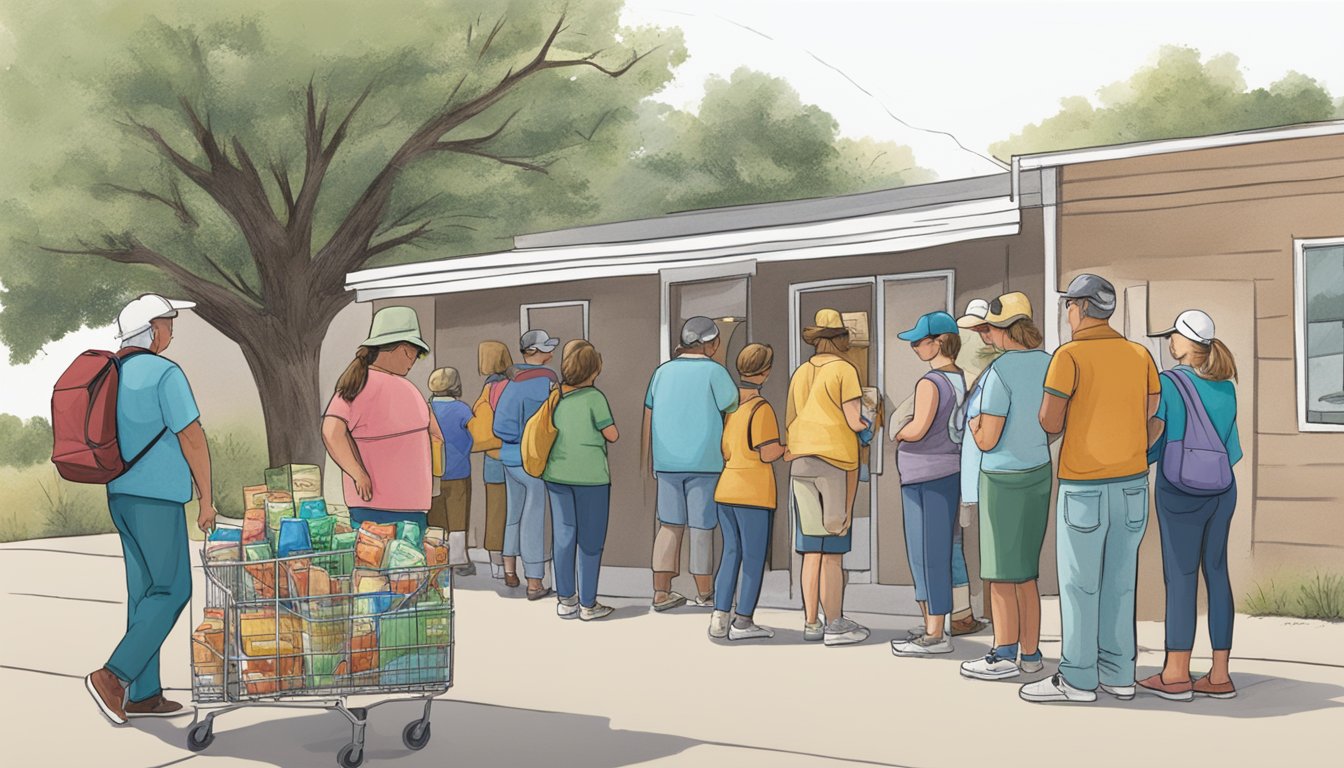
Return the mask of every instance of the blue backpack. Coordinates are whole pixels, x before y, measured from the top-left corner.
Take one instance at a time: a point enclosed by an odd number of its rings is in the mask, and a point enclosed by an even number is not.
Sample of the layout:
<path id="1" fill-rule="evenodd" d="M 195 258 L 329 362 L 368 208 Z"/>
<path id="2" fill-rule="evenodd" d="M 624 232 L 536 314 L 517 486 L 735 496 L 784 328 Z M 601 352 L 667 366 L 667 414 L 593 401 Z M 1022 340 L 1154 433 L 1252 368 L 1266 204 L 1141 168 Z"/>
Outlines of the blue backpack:
<path id="1" fill-rule="evenodd" d="M 1172 383 L 1182 399 L 1186 413 L 1185 433 L 1182 440 L 1167 442 L 1164 447 L 1161 470 L 1166 480 L 1179 490 L 1190 495 L 1209 496 L 1224 492 L 1232 486 L 1233 478 L 1231 463 L 1225 446 L 1212 424 L 1206 409 L 1187 374 L 1182 371 L 1165 371 L 1162 375 Z"/>

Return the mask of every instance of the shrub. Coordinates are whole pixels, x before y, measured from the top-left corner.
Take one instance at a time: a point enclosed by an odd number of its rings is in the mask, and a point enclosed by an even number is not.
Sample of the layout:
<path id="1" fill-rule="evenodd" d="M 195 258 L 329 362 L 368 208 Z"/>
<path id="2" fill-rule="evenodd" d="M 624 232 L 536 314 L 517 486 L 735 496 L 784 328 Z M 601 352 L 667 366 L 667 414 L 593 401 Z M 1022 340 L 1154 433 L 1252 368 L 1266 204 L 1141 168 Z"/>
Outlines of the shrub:
<path id="1" fill-rule="evenodd" d="M 1248 614 L 1258 616 L 1279 616 L 1337 621 L 1344 620 L 1344 575 L 1328 573 L 1318 571 L 1313 574 L 1293 576 L 1270 580 L 1264 584 L 1257 585 L 1254 592 L 1247 594 L 1243 599 L 1241 609 Z"/>
<path id="2" fill-rule="evenodd" d="M 215 506 L 222 517 L 241 518 L 243 514 L 242 487 L 263 483 L 265 469 L 268 465 L 267 443 L 259 431 L 243 428 L 234 428 L 209 432 L 209 441 L 212 463 L 212 484 L 214 488 Z"/>

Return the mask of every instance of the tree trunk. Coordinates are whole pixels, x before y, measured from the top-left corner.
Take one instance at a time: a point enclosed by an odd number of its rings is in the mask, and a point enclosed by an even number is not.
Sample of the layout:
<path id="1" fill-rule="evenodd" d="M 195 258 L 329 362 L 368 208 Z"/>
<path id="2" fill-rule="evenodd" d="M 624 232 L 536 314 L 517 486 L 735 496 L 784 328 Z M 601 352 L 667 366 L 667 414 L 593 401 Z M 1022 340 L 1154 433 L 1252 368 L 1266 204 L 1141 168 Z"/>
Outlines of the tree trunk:
<path id="1" fill-rule="evenodd" d="M 270 326 L 256 338 L 240 339 L 258 389 L 264 416 L 270 466 L 297 463 L 323 465 L 326 453 L 321 438 L 321 421 L 326 402 L 319 384 L 320 345 L 330 323 L 299 328 Z"/>

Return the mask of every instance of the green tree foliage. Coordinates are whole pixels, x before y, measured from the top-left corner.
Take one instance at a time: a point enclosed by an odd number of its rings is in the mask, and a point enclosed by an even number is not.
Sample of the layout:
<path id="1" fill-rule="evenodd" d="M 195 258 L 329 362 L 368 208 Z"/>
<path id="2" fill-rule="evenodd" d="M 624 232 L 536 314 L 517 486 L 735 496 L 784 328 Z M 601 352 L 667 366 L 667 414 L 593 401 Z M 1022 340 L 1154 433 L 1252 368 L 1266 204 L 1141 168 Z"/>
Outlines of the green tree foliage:
<path id="1" fill-rule="evenodd" d="M 1084 96 L 1062 98 L 1060 112 L 990 147 L 997 157 L 1138 141 L 1185 137 L 1331 119 L 1338 113 L 1344 117 L 1344 99 L 1337 105 L 1323 85 L 1306 75 L 1291 71 L 1267 88 L 1248 89 L 1235 55 L 1223 54 L 1202 62 L 1199 51 L 1188 47 L 1166 46 L 1160 50 L 1155 64 L 1141 69 L 1128 79 L 1099 89 L 1096 104 Z"/>
<path id="2" fill-rule="evenodd" d="M 48 461 L 52 451 L 52 429 L 50 423 L 45 418 L 35 417 L 25 421 L 10 414 L 0 414 L 0 465 L 21 468 Z"/>
<path id="3" fill-rule="evenodd" d="M 396 4 L 307 0 L 183 3 L 172 0 L 75 0 L 4 4 L 0 25 L 14 40 L 13 57 L 0 70 L 0 169 L 7 183 L 0 197 L 0 335 L 16 361 L 28 360 L 45 343 L 80 327 L 106 325 L 129 295 L 154 289 L 197 301 L 199 315 L 241 346 L 260 390 L 271 462 L 316 461 L 321 455 L 316 356 L 334 314 L 353 299 L 343 286 L 345 274 L 369 266 L 507 249 L 513 234 L 663 213 L 690 207 L 859 191 L 925 177 L 904 147 L 838 139 L 834 121 L 779 81 L 744 73 L 714 84 L 699 117 L 650 102 L 686 56 L 679 30 L 620 27 L 620 0 L 407 0 Z"/>

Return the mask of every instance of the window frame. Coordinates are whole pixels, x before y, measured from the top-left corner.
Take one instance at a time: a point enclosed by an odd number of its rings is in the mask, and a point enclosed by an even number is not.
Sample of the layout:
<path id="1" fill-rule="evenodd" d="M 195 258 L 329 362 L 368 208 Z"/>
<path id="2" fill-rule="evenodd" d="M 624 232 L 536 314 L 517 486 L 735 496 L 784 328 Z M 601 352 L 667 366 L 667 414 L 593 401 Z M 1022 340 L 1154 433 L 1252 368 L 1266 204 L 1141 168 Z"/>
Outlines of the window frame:
<path id="1" fill-rule="evenodd" d="M 533 309 L 545 309 L 578 306 L 582 308 L 583 339 L 590 340 L 590 300 L 568 300 L 564 301 L 529 303 L 520 304 L 519 317 L 519 336 L 531 330 L 528 320 L 528 312 Z"/>
<path id="2" fill-rule="evenodd" d="M 1344 433 L 1344 424 L 1323 424 L 1308 422 L 1307 381 L 1309 370 L 1307 353 L 1306 302 L 1306 271 L 1305 256 L 1309 248 L 1344 246 L 1344 237 L 1324 238 L 1294 238 L 1294 321 L 1297 415 L 1299 432 L 1322 433 Z"/>

